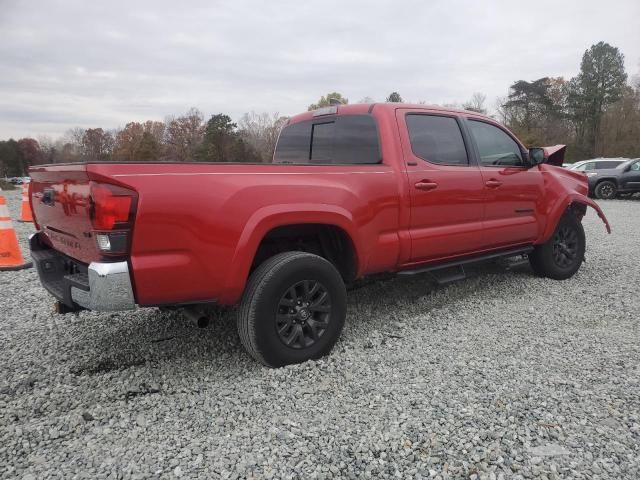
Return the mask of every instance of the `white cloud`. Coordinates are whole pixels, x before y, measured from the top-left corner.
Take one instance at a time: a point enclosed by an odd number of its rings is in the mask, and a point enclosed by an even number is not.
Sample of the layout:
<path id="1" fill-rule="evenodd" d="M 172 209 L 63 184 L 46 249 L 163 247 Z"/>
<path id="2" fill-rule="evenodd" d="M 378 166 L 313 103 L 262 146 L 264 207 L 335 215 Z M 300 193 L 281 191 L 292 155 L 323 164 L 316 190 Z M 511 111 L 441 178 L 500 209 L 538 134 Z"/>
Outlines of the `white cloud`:
<path id="1" fill-rule="evenodd" d="M 515 80 L 554 76 L 570 77 L 577 73 L 583 51 L 602 39 L 622 49 L 630 75 L 640 68 L 640 34 L 636 21 L 640 16 L 640 2 L 633 0 L 538 1 L 525 5 L 507 0 L 479 2 L 473 0 L 384 2 L 327 0 L 320 2 L 203 1 L 199 2 L 139 1 L 88 2 L 67 0 L 42 2 L 36 9 L 29 3 L 11 1 L 4 6 L 0 23 L 0 138 L 46 134 L 59 135 L 72 125 L 113 128 L 134 120 L 162 119 L 169 114 L 180 114 L 195 105 L 208 114 L 224 112 L 237 119 L 244 111 L 277 111 L 288 114 L 300 112 L 321 95 L 336 89 L 352 100 L 370 96 L 380 100 L 396 89 L 406 99 L 439 103 L 462 102 L 478 91 L 486 93 L 490 106 Z"/>

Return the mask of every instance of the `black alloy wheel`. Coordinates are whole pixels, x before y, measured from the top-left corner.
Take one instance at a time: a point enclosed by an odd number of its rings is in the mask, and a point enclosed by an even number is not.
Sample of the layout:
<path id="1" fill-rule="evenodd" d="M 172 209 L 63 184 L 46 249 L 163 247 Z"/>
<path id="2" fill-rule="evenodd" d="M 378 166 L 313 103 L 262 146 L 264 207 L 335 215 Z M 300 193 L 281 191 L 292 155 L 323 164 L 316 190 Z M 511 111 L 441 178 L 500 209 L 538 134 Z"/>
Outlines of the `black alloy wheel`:
<path id="1" fill-rule="evenodd" d="M 307 348 L 315 344 L 328 328 L 331 317 L 331 298 L 329 292 L 321 282 L 313 280 L 303 280 L 289 287 L 282 296 L 279 302 L 276 317 L 276 327 L 280 340 L 286 345 L 295 349 Z"/>
<path id="2" fill-rule="evenodd" d="M 554 263 L 563 269 L 573 266 L 576 261 L 578 253 L 578 235 L 576 230 L 567 226 L 563 226 L 557 230 L 554 235 L 552 247 Z"/>
<path id="3" fill-rule="evenodd" d="M 577 272 L 584 261 L 586 242 L 583 226 L 572 210 L 568 210 L 560 220 L 554 232 L 549 240 L 543 244 L 535 246 L 534 250 L 529 255 L 529 261 L 535 273 L 540 276 L 561 280 L 569 278 Z"/>
<path id="4" fill-rule="evenodd" d="M 241 342 L 249 354 L 265 365 L 275 367 L 316 359 L 328 354 L 340 336 L 346 318 L 346 289 L 342 276 L 335 266 L 325 258 L 303 251 L 290 251 L 276 254 L 260 264 L 250 276 L 238 313 L 238 330 Z"/>
<path id="5" fill-rule="evenodd" d="M 597 198 L 602 199 L 612 199 L 616 197 L 617 191 L 616 185 L 610 181 L 604 181 L 597 185 L 595 192 Z"/>

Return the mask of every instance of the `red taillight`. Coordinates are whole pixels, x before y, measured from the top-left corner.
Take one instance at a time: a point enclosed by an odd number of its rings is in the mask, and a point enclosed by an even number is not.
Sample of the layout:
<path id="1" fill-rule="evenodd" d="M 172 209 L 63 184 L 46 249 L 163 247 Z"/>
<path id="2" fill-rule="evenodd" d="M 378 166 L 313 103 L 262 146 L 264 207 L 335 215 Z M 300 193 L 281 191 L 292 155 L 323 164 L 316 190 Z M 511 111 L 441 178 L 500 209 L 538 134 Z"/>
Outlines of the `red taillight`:
<path id="1" fill-rule="evenodd" d="M 91 220 L 98 249 L 105 255 L 124 255 L 128 253 L 130 240 L 130 232 L 133 225 L 133 220 L 137 203 L 137 195 L 134 191 L 114 185 L 91 182 L 90 187 L 91 204 L 90 211 Z"/>
<path id="2" fill-rule="evenodd" d="M 91 182 L 91 219 L 93 226 L 96 230 L 112 230 L 115 228 L 129 227 L 132 220 L 133 210 L 137 196 L 135 192 L 124 188 L 107 184 L 102 184 Z"/>

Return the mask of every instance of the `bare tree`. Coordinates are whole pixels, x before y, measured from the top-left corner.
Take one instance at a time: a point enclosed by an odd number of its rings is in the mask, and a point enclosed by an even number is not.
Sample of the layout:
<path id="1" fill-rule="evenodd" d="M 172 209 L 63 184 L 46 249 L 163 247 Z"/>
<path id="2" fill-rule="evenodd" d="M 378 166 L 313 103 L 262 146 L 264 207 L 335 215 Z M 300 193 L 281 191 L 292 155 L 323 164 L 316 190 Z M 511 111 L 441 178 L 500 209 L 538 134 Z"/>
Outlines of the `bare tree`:
<path id="1" fill-rule="evenodd" d="M 55 154 L 53 158 L 54 162 L 59 163 L 65 163 L 79 161 L 82 153 L 82 142 L 85 131 L 82 127 L 75 127 L 66 131 L 62 137 L 54 142 L 57 146 Z"/>
<path id="2" fill-rule="evenodd" d="M 37 138 L 42 152 L 42 157 L 43 163 L 55 163 L 56 143 L 60 142 L 60 140 L 54 141 L 50 136 L 46 135 L 42 135 Z"/>
<path id="3" fill-rule="evenodd" d="M 203 114 L 197 109 L 192 107 L 186 114 L 175 118 L 170 117 L 166 119 L 166 126 L 164 139 L 166 144 L 165 155 L 168 160 L 182 162 L 194 160 L 196 150 L 203 140 L 205 127 Z"/>
<path id="4" fill-rule="evenodd" d="M 113 151 L 113 158 L 117 161 L 131 161 L 136 160 L 143 138 L 145 132 L 143 124 L 136 122 L 130 122 L 121 130 L 117 134 Z"/>
<path id="5" fill-rule="evenodd" d="M 488 113 L 485 107 L 486 95 L 480 92 L 476 92 L 472 95 L 471 99 L 461 105 L 466 110 L 473 111 L 479 113 L 484 114 Z"/>
<path id="6" fill-rule="evenodd" d="M 115 139 L 111 133 L 100 128 L 90 129 L 85 130 L 85 131 L 81 141 L 81 149 L 83 158 L 92 161 L 97 161 L 109 160 L 111 159 L 115 143 Z"/>
<path id="7" fill-rule="evenodd" d="M 238 123 L 239 133 L 242 138 L 258 152 L 263 162 L 271 162 L 276 143 L 280 132 L 288 119 L 289 118 L 281 116 L 277 113 L 272 114 L 266 113 L 257 113 L 253 111 L 244 114 Z"/>
<path id="8" fill-rule="evenodd" d="M 144 124 L 144 131 L 151 135 L 158 144 L 162 144 L 165 139 L 165 134 L 166 126 L 164 122 L 148 120 Z"/>

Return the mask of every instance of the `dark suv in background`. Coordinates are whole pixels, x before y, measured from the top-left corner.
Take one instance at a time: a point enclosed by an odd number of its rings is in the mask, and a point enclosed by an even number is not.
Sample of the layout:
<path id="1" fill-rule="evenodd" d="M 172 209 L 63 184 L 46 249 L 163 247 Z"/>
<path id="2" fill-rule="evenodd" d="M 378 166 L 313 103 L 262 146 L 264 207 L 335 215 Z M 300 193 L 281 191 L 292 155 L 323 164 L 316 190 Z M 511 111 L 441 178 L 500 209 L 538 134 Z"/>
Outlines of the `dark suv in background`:
<path id="1" fill-rule="evenodd" d="M 612 199 L 619 195 L 628 194 L 632 194 L 640 191 L 640 157 L 623 162 L 615 168 L 589 171 L 585 172 L 588 177 L 590 195 L 600 199 Z"/>

